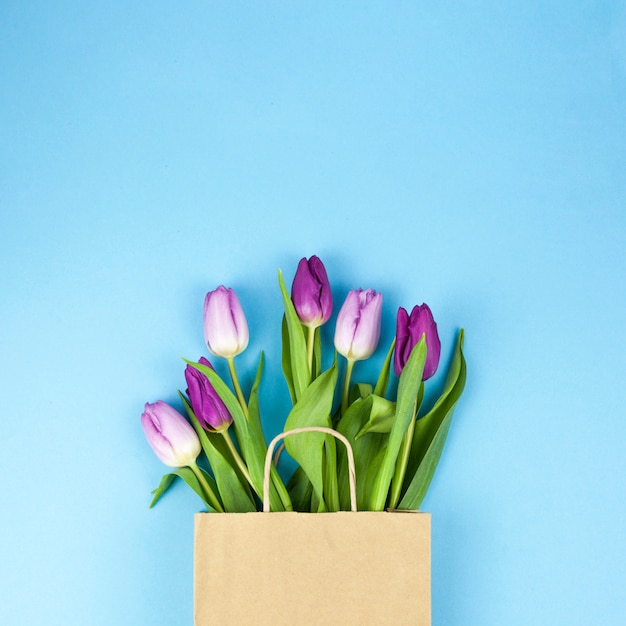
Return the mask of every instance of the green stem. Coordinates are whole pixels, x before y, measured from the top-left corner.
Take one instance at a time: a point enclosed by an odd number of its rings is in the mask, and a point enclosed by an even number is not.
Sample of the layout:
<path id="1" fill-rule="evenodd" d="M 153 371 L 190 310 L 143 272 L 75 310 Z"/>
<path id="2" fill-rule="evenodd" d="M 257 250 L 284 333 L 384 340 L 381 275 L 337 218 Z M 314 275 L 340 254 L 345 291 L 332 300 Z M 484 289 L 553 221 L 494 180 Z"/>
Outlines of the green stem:
<path id="1" fill-rule="evenodd" d="M 237 375 L 234 363 L 234 357 L 228 357 L 227 360 L 229 370 L 235 391 L 241 407 L 244 414 L 247 419 L 249 419 L 248 409 Z"/>
<path id="2" fill-rule="evenodd" d="M 212 507 L 218 512 L 224 512 L 224 510 L 207 481 L 202 472 L 195 462 L 189 465 L 192 470 L 200 483 L 206 494 L 209 502 Z"/>
<path id="3" fill-rule="evenodd" d="M 348 405 L 350 385 L 350 381 L 355 360 L 348 359 L 345 374 L 343 389 L 341 411 L 343 415 L 347 411 Z"/>
<path id="4" fill-rule="evenodd" d="M 307 343 L 307 357 L 309 369 L 310 379 L 312 382 L 313 378 L 313 357 L 315 338 L 315 332 L 316 328 L 312 326 L 308 326 Z"/>
<path id="5" fill-rule="evenodd" d="M 416 420 L 416 416 L 418 403 L 417 397 L 413 409 L 413 415 L 406 432 L 403 441 L 396 464 L 394 475 L 392 481 L 389 508 L 395 509 L 400 499 L 402 487 L 406 473 L 410 451 L 412 443 Z"/>
<path id="6" fill-rule="evenodd" d="M 220 433 L 223 437 L 233 457 L 235 462 L 245 478 L 258 496 L 263 497 L 256 488 L 249 473 L 248 469 L 236 448 L 232 440 L 228 428 Z"/>

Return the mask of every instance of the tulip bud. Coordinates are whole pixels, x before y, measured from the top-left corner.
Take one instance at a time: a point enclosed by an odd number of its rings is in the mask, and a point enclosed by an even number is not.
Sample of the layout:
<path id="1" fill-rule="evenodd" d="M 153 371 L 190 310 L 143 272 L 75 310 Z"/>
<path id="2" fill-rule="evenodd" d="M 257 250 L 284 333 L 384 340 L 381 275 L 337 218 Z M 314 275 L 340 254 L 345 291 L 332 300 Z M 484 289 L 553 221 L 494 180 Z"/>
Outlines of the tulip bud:
<path id="1" fill-rule="evenodd" d="M 188 387 L 187 391 L 193 411 L 203 428 L 215 431 L 220 431 L 228 428 L 232 421 L 232 416 L 208 379 L 203 373 L 191 365 L 186 365 L 185 376 Z M 213 369 L 209 361 L 201 356 L 199 363 Z"/>
<path id="2" fill-rule="evenodd" d="M 380 335 L 382 306 L 382 294 L 370 289 L 364 290 L 360 289 L 350 291 L 338 315 L 334 341 L 337 351 L 349 360 L 356 361 L 368 358 L 376 349 Z"/>
<path id="3" fill-rule="evenodd" d="M 200 442 L 196 433 L 193 428 L 179 412 L 164 402 L 158 400 L 155 404 L 146 403 L 141 419 L 142 426 L 148 442 L 160 460 L 166 465 L 173 467 L 184 467 L 194 464 L 201 450 Z"/>
<path id="4" fill-rule="evenodd" d="M 219 285 L 217 289 L 207 294 L 204 303 L 204 332 L 207 345 L 210 351 L 217 356 L 232 358 L 245 350 L 249 341 L 249 333 L 246 319 L 239 301 L 234 291 Z"/>
<path id="5" fill-rule="evenodd" d="M 424 334 L 426 338 L 427 356 L 422 378 L 424 381 L 433 376 L 437 369 L 439 363 L 441 346 L 436 324 L 430 309 L 425 303 L 420 306 L 415 306 L 409 316 L 406 310 L 400 306 L 398 311 L 396 327 L 396 341 L 394 359 L 394 371 L 399 377 L 408 359 L 413 348 L 419 341 Z"/>
<path id="6" fill-rule="evenodd" d="M 291 294 L 295 309 L 300 320 L 306 326 L 316 328 L 327 322 L 332 312 L 332 294 L 326 271 L 322 261 L 316 256 L 312 256 L 309 260 L 301 258 L 293 281 Z"/>

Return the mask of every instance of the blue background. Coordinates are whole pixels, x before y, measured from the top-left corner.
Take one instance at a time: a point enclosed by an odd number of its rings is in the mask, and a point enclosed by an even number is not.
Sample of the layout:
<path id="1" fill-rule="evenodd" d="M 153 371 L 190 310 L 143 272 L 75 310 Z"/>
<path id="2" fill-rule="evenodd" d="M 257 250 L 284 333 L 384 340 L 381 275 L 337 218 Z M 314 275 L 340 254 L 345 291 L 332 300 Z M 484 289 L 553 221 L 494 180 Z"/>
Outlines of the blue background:
<path id="1" fill-rule="evenodd" d="M 393 334 L 396 307 L 429 302 L 438 322 L 446 366 L 458 327 L 465 326 L 468 379 L 437 474 L 422 508 L 433 514 L 433 616 L 435 625 L 622 624 L 626 610 L 626 420 L 624 414 L 626 327 L 626 4 L 622 1 L 426 2 L 225 2 L 175 1 L 84 3 L 4 0 L 0 6 L 0 284 L 1 424 L 0 623 L 14 625 L 192 624 L 193 515 L 202 505 L 184 484 L 176 485 L 153 510 L 147 510 L 150 494 L 165 470 L 145 442 L 138 420 L 145 401 L 172 400 L 184 383 L 181 358 L 206 354 L 201 326 L 204 293 L 222 283 L 237 289 L 250 323 L 251 346 L 237 361 L 246 387 L 262 348 L 268 359 L 261 400 L 269 437 L 279 431 L 289 404 L 280 369 L 279 331 L 281 308 L 275 273 L 280 266 L 290 283 L 299 257 L 317 254 L 326 262 L 338 308 L 349 288 L 374 287 L 386 298 L 381 346 L 371 363 L 356 369 L 363 379 L 378 367 Z"/>

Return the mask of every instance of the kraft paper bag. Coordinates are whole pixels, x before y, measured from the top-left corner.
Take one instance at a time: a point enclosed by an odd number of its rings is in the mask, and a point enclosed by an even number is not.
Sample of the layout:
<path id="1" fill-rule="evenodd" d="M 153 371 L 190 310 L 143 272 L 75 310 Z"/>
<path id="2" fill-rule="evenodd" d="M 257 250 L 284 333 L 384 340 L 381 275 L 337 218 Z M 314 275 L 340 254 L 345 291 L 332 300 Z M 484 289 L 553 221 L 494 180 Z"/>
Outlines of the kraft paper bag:
<path id="1" fill-rule="evenodd" d="M 195 560 L 194 575 L 195 625 L 297 625 L 301 624 L 374 625 L 430 625 L 430 514 L 415 512 L 344 512 L 315 514 L 314 513 L 256 513 L 196 514 L 195 519 Z"/>
<path id="2" fill-rule="evenodd" d="M 243 626 L 248 625 L 398 625 L 431 626 L 430 570 L 430 514 L 415 511 L 357 512 L 354 498 L 353 511 L 329 513 L 278 512 L 274 513 L 200 513 L 195 515 L 194 580 L 194 626 L 221 625 Z M 265 494 L 269 489 L 269 470 L 267 473 Z M 267 451 L 270 461 L 274 440 Z M 266 495 L 264 509 L 268 508 Z"/>

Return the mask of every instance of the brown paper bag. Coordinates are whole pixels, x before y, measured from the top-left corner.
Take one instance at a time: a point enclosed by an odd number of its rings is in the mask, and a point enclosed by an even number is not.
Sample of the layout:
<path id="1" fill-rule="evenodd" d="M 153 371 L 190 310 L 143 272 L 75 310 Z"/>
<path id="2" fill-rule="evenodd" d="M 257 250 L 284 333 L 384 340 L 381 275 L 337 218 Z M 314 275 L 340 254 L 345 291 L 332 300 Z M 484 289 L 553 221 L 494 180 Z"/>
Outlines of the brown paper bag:
<path id="1" fill-rule="evenodd" d="M 419 512 L 356 512 L 354 469 L 348 442 L 338 433 L 329 429 L 314 428 L 337 436 L 347 444 L 351 478 L 352 511 L 316 514 L 291 512 L 267 513 L 269 498 L 269 466 L 274 445 L 282 437 L 309 429 L 297 429 L 278 436 L 268 447 L 263 513 L 205 513 L 195 515 L 194 594 L 196 626 L 217 625 L 360 625 L 431 625 L 430 576 L 430 515 Z"/>

